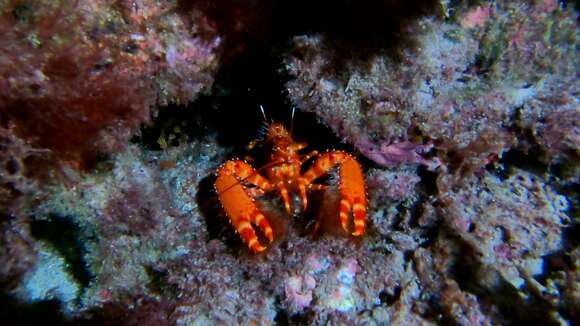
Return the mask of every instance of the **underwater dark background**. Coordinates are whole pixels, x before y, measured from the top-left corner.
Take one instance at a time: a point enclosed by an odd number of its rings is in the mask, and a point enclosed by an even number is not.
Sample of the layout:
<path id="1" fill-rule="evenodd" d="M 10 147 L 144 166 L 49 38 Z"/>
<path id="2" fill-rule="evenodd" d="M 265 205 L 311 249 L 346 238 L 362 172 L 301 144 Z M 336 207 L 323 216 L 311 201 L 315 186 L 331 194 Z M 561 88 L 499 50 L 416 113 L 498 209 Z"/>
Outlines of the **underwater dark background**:
<path id="1" fill-rule="evenodd" d="M 0 318 L 6 326 L 41 323 L 118 325 L 421 324 L 575 324 L 579 322 L 580 281 L 579 217 L 580 137 L 578 98 L 578 2 L 548 0 L 526 1 L 291 1 L 44 1 L 10 0 L 0 4 Z M 256 169 L 269 163 L 267 143 L 248 150 L 249 141 L 262 139 L 271 121 L 283 123 L 295 139 L 320 152 L 342 150 L 352 154 L 362 166 L 366 184 L 368 217 L 365 236 L 353 237 L 337 228 L 340 181 L 336 168 L 316 182 L 330 185 L 326 191 L 311 194 L 312 208 L 289 217 L 276 193 L 257 198 L 258 207 L 275 226 L 275 241 L 262 254 L 251 254 L 229 223 L 213 187 L 218 167 L 231 158 L 249 158 Z M 324 228 L 313 237 L 311 229 L 314 221 L 323 220 Z M 308 159 L 301 172 L 314 163 Z"/>

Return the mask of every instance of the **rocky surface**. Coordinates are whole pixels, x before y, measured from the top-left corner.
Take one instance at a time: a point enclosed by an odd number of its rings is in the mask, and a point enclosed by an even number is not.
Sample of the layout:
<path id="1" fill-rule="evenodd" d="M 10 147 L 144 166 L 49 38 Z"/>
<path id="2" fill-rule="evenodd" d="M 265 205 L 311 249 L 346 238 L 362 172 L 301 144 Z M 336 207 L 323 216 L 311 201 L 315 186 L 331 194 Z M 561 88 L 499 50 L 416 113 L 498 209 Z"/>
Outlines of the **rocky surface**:
<path id="1" fill-rule="evenodd" d="M 578 170 L 579 128 L 576 12 L 570 3 L 550 1 L 453 4 L 447 1 L 422 3 L 413 10 L 389 1 L 360 8 L 345 1 L 336 2 L 338 12 L 351 12 L 345 19 L 351 25 L 377 6 L 403 17 L 382 26 L 378 9 L 355 32 L 378 28 L 379 36 L 394 42 L 353 36 L 324 19 L 299 34 L 295 25 L 285 34 L 251 13 L 276 12 L 262 1 L 250 4 L 167 1 L 77 1 L 0 1 L 0 149 L 0 315 L 7 325 L 41 320 L 61 324 L 137 325 L 230 325 L 311 324 L 432 325 L 574 324 L 580 320 L 580 254 L 578 238 Z M 331 186 L 311 199 L 312 209 L 301 215 L 288 217 L 277 195 L 258 197 L 259 206 L 276 227 L 275 241 L 263 254 L 251 254 L 228 223 L 212 186 L 217 166 L 233 157 L 264 155 L 261 145 L 248 152 L 244 147 L 252 137 L 235 133 L 225 119 L 234 119 L 241 130 L 249 127 L 258 109 L 237 101 L 236 95 L 255 92 L 247 86 L 264 77 L 256 69 L 256 76 L 238 76 L 253 81 L 231 89 L 229 67 L 259 39 L 276 49 L 274 78 L 282 85 L 279 96 L 313 120 L 313 128 L 296 126 L 296 136 L 322 150 L 338 147 L 352 152 L 363 165 L 369 202 L 367 233 L 356 240 L 338 229 L 336 173 L 323 181 Z M 312 220 L 324 218 L 323 233 L 311 235 Z M 312 18 L 319 8 L 297 2 L 295 10 L 304 10 Z M 268 107 L 265 119 L 280 113 Z M 325 125 L 337 138 L 324 134 Z M 282 38 L 278 45 L 268 35 Z M 287 123 L 289 130 L 301 119 Z"/>

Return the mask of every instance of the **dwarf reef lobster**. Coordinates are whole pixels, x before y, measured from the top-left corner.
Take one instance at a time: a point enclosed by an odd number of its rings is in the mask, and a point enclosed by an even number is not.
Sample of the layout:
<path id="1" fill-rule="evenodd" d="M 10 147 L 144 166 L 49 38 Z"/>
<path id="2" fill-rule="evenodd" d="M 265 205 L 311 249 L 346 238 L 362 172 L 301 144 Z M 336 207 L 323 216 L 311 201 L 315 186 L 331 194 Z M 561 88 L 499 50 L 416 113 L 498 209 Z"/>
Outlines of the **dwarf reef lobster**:
<path id="1" fill-rule="evenodd" d="M 343 230 L 349 232 L 349 217 L 352 211 L 352 236 L 362 236 L 365 230 L 367 205 L 364 178 L 360 164 L 348 153 L 341 151 L 332 151 L 320 154 L 314 151 L 306 155 L 297 153 L 307 147 L 307 143 L 295 143 L 289 133 L 281 123 L 270 123 L 264 141 L 272 143 L 272 151 L 269 157 L 270 162 L 262 168 L 268 177 L 263 176 L 247 162 L 240 160 L 229 160 L 219 167 L 214 185 L 219 200 L 227 216 L 241 238 L 252 252 L 257 253 L 265 250 L 267 246 L 261 244 L 256 234 L 254 226 L 258 228 L 271 244 L 274 239 L 274 232 L 268 220 L 256 205 L 255 198 L 271 191 L 277 191 L 282 199 L 286 210 L 291 216 L 290 193 L 296 193 L 302 202 L 302 212 L 306 209 L 308 202 L 307 192 L 324 189 L 326 185 L 313 183 L 317 179 L 326 174 L 334 167 L 338 167 L 340 201 L 339 220 Z M 301 175 L 301 166 L 312 158 L 316 158 L 311 167 Z M 318 220 L 314 228 L 318 229 Z"/>

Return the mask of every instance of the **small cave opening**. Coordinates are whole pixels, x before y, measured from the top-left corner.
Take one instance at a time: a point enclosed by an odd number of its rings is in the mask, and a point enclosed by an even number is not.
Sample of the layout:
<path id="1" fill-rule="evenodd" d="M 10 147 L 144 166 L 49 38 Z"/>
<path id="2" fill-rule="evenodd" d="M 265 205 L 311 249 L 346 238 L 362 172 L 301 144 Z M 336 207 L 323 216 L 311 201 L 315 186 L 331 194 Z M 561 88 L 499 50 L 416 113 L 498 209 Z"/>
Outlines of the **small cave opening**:
<path id="1" fill-rule="evenodd" d="M 85 289 L 94 278 L 94 276 L 87 265 L 85 258 L 85 254 L 87 250 L 85 243 L 88 239 L 81 228 L 69 217 L 63 217 L 56 215 L 51 215 L 46 219 L 33 218 L 30 223 L 31 234 L 34 238 L 44 241 L 52 246 L 65 260 L 68 271 L 74 279 L 78 282 L 82 289 Z"/>

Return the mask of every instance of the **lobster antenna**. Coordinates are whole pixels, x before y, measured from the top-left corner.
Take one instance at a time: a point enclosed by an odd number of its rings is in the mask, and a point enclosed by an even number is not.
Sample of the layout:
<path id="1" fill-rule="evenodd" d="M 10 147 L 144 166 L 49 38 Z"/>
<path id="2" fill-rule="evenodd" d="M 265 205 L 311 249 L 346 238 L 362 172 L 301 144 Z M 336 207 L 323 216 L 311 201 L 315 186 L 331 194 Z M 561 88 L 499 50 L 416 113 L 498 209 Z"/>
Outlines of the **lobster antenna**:
<path id="1" fill-rule="evenodd" d="M 293 129 L 294 121 L 295 111 L 295 107 L 292 107 L 291 119 L 290 134 L 291 135 L 293 135 Z"/>
<path id="2" fill-rule="evenodd" d="M 265 122 L 268 123 L 268 121 L 267 117 L 265 113 L 265 111 L 262 105 L 259 105 L 261 112 L 263 116 Z M 272 122 L 271 120 L 270 123 Z"/>

